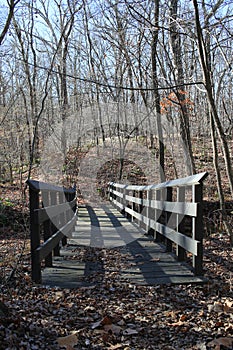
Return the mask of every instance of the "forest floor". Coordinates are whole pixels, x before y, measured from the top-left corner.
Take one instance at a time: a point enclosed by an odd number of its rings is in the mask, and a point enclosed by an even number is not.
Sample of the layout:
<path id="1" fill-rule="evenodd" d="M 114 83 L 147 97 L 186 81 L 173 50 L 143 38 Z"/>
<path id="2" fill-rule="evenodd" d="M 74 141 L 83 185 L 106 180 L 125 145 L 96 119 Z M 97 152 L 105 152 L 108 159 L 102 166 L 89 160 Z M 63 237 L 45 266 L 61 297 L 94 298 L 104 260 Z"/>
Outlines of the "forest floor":
<path id="1" fill-rule="evenodd" d="M 93 281 L 95 286 L 69 290 L 32 284 L 30 276 L 30 251 L 28 235 L 28 213 L 27 206 L 22 202 L 20 189 L 16 186 L 10 186 L 6 184 L 1 186 L 1 227 L 0 254 L 1 258 L 0 331 L 0 350 L 15 349 L 44 349 L 48 350 L 63 349 L 69 350 L 74 349 L 161 349 L 165 350 L 198 349 L 202 350 L 215 349 L 233 349 L 233 282 L 232 269 L 233 255 L 228 235 L 217 233 L 213 233 L 204 239 L 204 269 L 208 282 L 202 285 L 172 285 L 138 286 L 120 282 L 116 274 L 108 274 L 99 283 L 97 275 Z M 118 249 L 95 249 L 87 248 L 80 248 L 80 255 L 88 253 L 88 259 L 93 261 L 100 260 L 107 271 L 112 265 L 124 270 L 124 261 Z"/>
<path id="2" fill-rule="evenodd" d="M 31 280 L 28 199 L 22 195 L 22 190 L 18 185 L 0 184 L 0 334 L 0 350 L 73 349 L 117 349 L 132 350 L 136 349 L 189 350 L 216 350 L 233 349 L 233 253 L 229 238 L 221 226 L 221 219 L 214 196 L 205 208 L 204 269 L 208 282 L 201 285 L 170 285 L 138 286 L 128 283 L 122 283 L 116 273 L 109 273 L 99 280 L 98 275 L 94 276 L 92 287 L 73 289 L 62 289 L 33 284 Z M 87 256 L 90 261 L 100 261 L 105 270 L 111 270 L 112 265 L 120 270 L 124 269 L 126 262 L 119 249 L 97 249 L 84 247 L 79 250 L 79 256 Z M 97 187 L 103 185 L 106 170 L 103 166 L 103 173 L 99 175 Z M 215 185 L 210 175 L 206 186 L 209 194 Z M 114 163 L 111 170 L 116 174 L 116 169 Z M 232 202 L 229 203 L 229 212 L 232 212 Z M 132 175 L 133 164 L 128 163 Z M 135 174 L 142 176 L 135 167 Z M 73 160 L 78 158 L 74 152 Z"/>

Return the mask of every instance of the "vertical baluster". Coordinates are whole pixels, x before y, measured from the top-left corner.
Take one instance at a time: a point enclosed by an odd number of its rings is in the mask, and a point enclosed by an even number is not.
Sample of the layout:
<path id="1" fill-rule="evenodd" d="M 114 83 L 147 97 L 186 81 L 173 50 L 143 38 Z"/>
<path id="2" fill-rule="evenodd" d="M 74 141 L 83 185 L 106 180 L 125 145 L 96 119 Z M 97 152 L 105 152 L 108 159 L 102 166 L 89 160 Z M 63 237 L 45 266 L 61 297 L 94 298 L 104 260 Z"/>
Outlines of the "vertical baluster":
<path id="1" fill-rule="evenodd" d="M 161 242 L 162 241 L 162 237 L 160 233 L 157 230 L 156 224 L 155 225 L 154 230 L 155 230 L 154 234 L 154 238 L 157 242 Z M 159 219 L 161 214 L 161 210 L 156 208 L 155 211 L 155 223 L 159 222 Z M 160 201 L 161 199 L 161 192 L 158 188 L 156 191 L 155 189 L 155 199 L 156 201 Z"/>
<path id="2" fill-rule="evenodd" d="M 76 198 L 76 184 L 73 188 L 72 197 L 71 195 L 72 201 Z M 75 204 L 72 209 L 73 213 L 72 214 L 72 219 L 75 214 L 77 209 L 77 202 L 75 202 Z M 75 220 L 71 229 L 73 231 L 75 230 L 76 220 Z"/>
<path id="3" fill-rule="evenodd" d="M 177 219 L 176 226 L 176 231 L 178 232 L 182 232 L 180 233 L 185 234 L 185 229 L 184 220 L 184 215 L 182 214 L 176 214 L 177 216 L 176 221 Z M 176 254 L 179 262 L 180 261 L 184 261 L 186 258 L 186 251 L 185 249 L 178 245 L 176 247 Z M 177 190 L 177 202 L 185 202 L 185 187 L 178 187 Z"/>
<path id="4" fill-rule="evenodd" d="M 201 183 L 197 185 L 192 185 L 192 201 L 196 203 L 198 203 L 197 212 L 197 217 L 193 217 L 192 220 L 192 238 L 200 242 L 198 245 L 198 249 L 197 256 L 193 255 L 193 263 L 194 271 L 196 275 L 203 275 L 203 265 L 202 267 L 203 261 L 203 215 L 202 211 L 203 191 L 203 184 Z"/>
<path id="5" fill-rule="evenodd" d="M 65 211 L 64 211 L 60 214 L 59 221 L 59 227 L 62 228 L 65 224 L 66 223 L 65 220 Z M 59 195 L 59 204 L 65 203 L 65 197 L 64 192 L 60 192 Z M 64 247 L 67 243 L 67 238 L 65 235 L 62 239 L 62 244 Z"/>
<path id="6" fill-rule="evenodd" d="M 57 205 L 58 200 L 57 197 L 57 192 L 55 191 L 50 191 L 51 205 Z M 54 216 L 52 220 L 52 234 L 53 234 L 58 231 L 57 225 L 58 227 L 58 217 Z M 54 256 L 60 256 L 60 244 L 58 243 L 54 249 Z"/>
<path id="7" fill-rule="evenodd" d="M 30 187 L 29 186 L 30 204 L 30 225 L 31 247 L 31 252 L 32 276 L 32 280 L 37 283 L 41 283 L 41 264 L 39 260 L 38 253 L 37 255 L 36 250 L 40 245 L 40 228 L 37 217 L 36 217 L 35 213 L 35 209 L 39 209 L 39 191 L 34 190 Z"/>
<path id="8" fill-rule="evenodd" d="M 148 205 L 146 209 L 146 216 L 148 220 L 147 226 L 146 229 L 148 235 L 154 235 L 154 231 L 152 227 L 151 220 L 153 218 L 154 210 L 152 207 L 153 191 L 150 189 L 148 189 L 147 192 L 147 197 Z"/>
<path id="9" fill-rule="evenodd" d="M 167 187 L 166 196 L 166 201 L 167 201 L 171 202 L 172 200 L 172 187 Z M 166 251 L 168 252 L 172 252 L 172 241 L 170 239 L 166 238 Z M 169 220 L 171 217 L 171 213 L 169 212 L 165 212 L 165 222 L 164 224 L 167 228 Z"/>
<path id="10" fill-rule="evenodd" d="M 48 240 L 51 236 L 51 223 L 49 218 L 43 223 L 44 235 L 44 242 Z M 47 191 L 42 191 L 41 196 L 42 194 L 42 199 L 43 207 L 48 207 L 50 204 L 50 199 L 49 192 Z M 50 252 L 45 258 L 45 266 L 48 267 L 52 267 L 52 252 Z"/>
<path id="11" fill-rule="evenodd" d="M 127 205 L 126 198 L 126 186 L 124 186 L 123 191 L 123 215 L 125 215 L 125 209 Z"/>
<path id="12" fill-rule="evenodd" d="M 133 211 L 137 212 L 137 204 L 134 202 L 132 202 L 132 207 Z M 134 189 L 133 191 L 133 197 L 136 198 L 136 193 L 137 193 Z M 131 218 L 131 221 L 134 221 L 134 217 L 132 214 L 130 218 Z"/>
<path id="13" fill-rule="evenodd" d="M 147 234 L 149 234 L 150 226 L 150 209 L 151 203 L 150 192 L 152 191 L 148 190 L 146 192 L 146 198 L 148 202 L 146 206 L 146 216 L 147 220 L 146 229 Z"/>
<path id="14" fill-rule="evenodd" d="M 138 191 L 138 193 L 140 200 L 139 209 L 138 207 L 139 211 L 140 215 L 141 213 L 141 218 L 139 222 L 139 226 L 143 228 L 145 228 L 145 226 L 142 219 L 143 219 L 142 213 L 143 211 L 144 206 L 143 205 L 143 191 Z"/>

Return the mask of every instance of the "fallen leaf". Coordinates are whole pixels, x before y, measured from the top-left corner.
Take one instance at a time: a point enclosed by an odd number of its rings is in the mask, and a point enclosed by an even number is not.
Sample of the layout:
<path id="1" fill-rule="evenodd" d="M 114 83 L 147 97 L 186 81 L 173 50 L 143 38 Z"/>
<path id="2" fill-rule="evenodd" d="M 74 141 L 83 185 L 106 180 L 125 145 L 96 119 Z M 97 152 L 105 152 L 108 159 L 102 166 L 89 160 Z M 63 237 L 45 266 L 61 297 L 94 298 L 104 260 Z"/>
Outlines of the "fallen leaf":
<path id="1" fill-rule="evenodd" d="M 223 312 L 223 304 L 220 302 L 214 302 L 214 304 L 208 305 L 208 311 L 211 312 L 219 312 L 217 313 Z"/>
<path id="2" fill-rule="evenodd" d="M 233 301 L 227 300 L 226 300 L 223 306 L 223 308 L 224 312 L 228 313 L 231 312 L 232 314 L 233 310 Z"/>
<path id="3" fill-rule="evenodd" d="M 91 327 L 93 329 L 95 329 L 101 326 L 101 321 L 102 320 L 98 321 L 92 324 Z"/>
<path id="4" fill-rule="evenodd" d="M 98 328 L 99 327 L 107 325 L 111 325 L 112 324 L 112 320 L 107 316 L 104 317 L 104 318 L 92 324 L 91 328 L 94 329 Z"/>
<path id="5" fill-rule="evenodd" d="M 170 324 L 168 325 L 176 327 L 179 326 L 183 326 L 184 324 L 184 322 L 180 320 L 178 321 Z"/>
<path id="6" fill-rule="evenodd" d="M 103 332 L 102 335 L 102 339 L 104 343 L 110 343 L 112 340 L 112 336 L 113 338 L 112 334 L 105 332 Z"/>
<path id="7" fill-rule="evenodd" d="M 125 321 L 123 319 L 121 320 L 117 323 L 119 326 L 121 326 L 125 325 Z"/>
<path id="8" fill-rule="evenodd" d="M 121 333 L 122 332 L 122 328 L 121 327 L 114 324 L 110 324 L 112 325 L 106 325 L 104 326 L 104 330 L 108 332 L 110 331 L 115 334 L 117 335 Z"/>
<path id="9" fill-rule="evenodd" d="M 107 316 L 106 316 L 100 321 L 101 325 L 108 325 L 112 324 L 112 320 Z"/>
<path id="10" fill-rule="evenodd" d="M 215 339 L 207 344 L 209 346 L 215 346 L 215 350 L 220 350 L 221 348 L 221 346 L 223 346 L 229 349 L 232 349 L 233 342 L 233 338 L 227 337 L 221 337 L 216 339 Z"/>
<path id="11" fill-rule="evenodd" d="M 111 350 L 116 350 L 121 348 L 124 346 L 121 344 L 114 344 L 116 345 L 111 345 L 106 349 Z"/>
<path id="12" fill-rule="evenodd" d="M 123 335 L 131 335 L 138 334 L 138 332 L 134 329 L 128 328 L 123 331 Z"/>
<path id="13" fill-rule="evenodd" d="M 75 345 L 77 345 L 78 341 L 77 335 L 75 334 L 70 334 L 70 335 L 63 337 L 61 337 L 57 338 L 57 341 L 60 346 L 66 347 L 66 350 L 73 350 Z"/>

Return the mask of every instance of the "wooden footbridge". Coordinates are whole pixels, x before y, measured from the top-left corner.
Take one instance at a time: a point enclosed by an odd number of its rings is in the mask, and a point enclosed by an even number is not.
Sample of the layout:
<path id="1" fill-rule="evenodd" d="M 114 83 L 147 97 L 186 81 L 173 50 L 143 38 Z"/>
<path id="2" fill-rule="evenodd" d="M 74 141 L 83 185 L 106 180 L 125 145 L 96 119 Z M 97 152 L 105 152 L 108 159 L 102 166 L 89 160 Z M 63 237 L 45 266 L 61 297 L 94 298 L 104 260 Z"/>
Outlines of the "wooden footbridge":
<path id="1" fill-rule="evenodd" d="M 103 202 L 98 206 L 84 205 L 77 207 L 75 188 L 68 189 L 33 180 L 28 180 L 30 195 L 31 241 L 32 277 L 34 282 L 54 286 L 69 288 L 92 285 L 98 283 L 93 276 L 107 275 L 109 267 L 95 259 L 94 254 L 91 260 L 88 251 L 115 250 L 123 257 L 127 257 L 127 263 L 123 264 L 121 269 L 112 269 L 122 283 L 132 283 L 144 285 L 167 284 L 201 283 L 205 280 L 203 276 L 203 249 L 202 192 L 203 182 L 208 173 L 202 173 L 185 178 L 169 181 L 158 185 L 142 186 L 126 185 L 114 183 L 109 183 L 109 201 Z"/>

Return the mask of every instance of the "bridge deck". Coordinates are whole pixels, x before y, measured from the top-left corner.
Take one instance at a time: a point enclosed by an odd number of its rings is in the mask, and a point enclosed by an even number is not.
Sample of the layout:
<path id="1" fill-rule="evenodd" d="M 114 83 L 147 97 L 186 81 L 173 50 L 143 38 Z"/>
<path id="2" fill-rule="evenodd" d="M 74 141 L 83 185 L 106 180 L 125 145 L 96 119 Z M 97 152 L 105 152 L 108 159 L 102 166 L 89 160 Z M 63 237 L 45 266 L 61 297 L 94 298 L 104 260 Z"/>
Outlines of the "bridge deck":
<path id="1" fill-rule="evenodd" d="M 79 208 L 78 221 L 74 231 L 68 241 L 68 245 L 61 250 L 61 257 L 54 257 L 53 267 L 44 269 L 42 276 L 42 282 L 47 285 L 68 288 L 93 285 L 99 283 L 101 280 L 100 276 L 104 277 L 111 273 L 117 274 L 118 280 L 127 283 L 133 283 L 141 285 L 202 283 L 205 281 L 204 278 L 195 276 L 192 272 L 190 267 L 183 263 L 177 261 L 172 254 L 164 251 L 164 247 L 154 242 L 152 237 L 145 235 L 145 232 L 134 223 L 130 222 L 114 208 L 109 204 L 94 208 L 90 206 Z M 88 254 L 88 250 L 100 252 L 104 249 L 106 252 L 116 249 L 121 256 L 124 263 L 122 268 L 109 266 L 103 262 L 99 261 L 98 257 L 90 259 L 90 254 Z"/>

